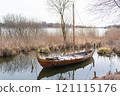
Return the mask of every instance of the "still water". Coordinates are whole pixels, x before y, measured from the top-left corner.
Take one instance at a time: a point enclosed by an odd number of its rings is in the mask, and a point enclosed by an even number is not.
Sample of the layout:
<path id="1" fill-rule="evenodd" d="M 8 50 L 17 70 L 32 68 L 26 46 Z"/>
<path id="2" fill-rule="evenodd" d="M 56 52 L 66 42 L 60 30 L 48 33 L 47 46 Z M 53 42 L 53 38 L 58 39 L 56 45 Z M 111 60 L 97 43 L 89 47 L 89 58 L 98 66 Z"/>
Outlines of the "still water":
<path id="1" fill-rule="evenodd" d="M 79 36 L 79 33 L 82 33 L 80 32 L 88 34 L 86 33 L 88 32 L 95 32 L 96 35 L 102 37 L 100 36 L 104 36 L 107 29 L 101 28 L 75 28 L 75 34 L 78 34 Z M 45 33 L 48 34 L 50 33 L 51 34 L 61 34 L 62 35 L 61 29 L 59 28 L 44 28 L 43 31 L 48 33 Z M 67 28 L 66 30 L 67 34 L 73 34 L 72 31 L 73 33 L 73 29 L 71 28 Z"/>
<path id="2" fill-rule="evenodd" d="M 93 78 L 94 76 L 94 71 L 96 71 L 97 77 L 106 75 L 108 72 L 112 72 L 112 73 L 116 72 L 116 68 L 118 72 L 119 70 L 120 72 L 120 57 L 117 56 L 117 55 L 110 57 L 99 56 L 95 50 L 93 57 L 86 61 L 82 62 L 78 64 L 74 64 L 67 66 L 48 68 L 42 68 L 38 62 L 35 55 L 35 52 L 32 52 L 28 54 L 22 54 L 22 53 L 17 56 L 14 57 L 0 58 L 0 79 L 3 80 L 64 80 L 62 79 L 71 80 L 89 80 Z M 48 56 L 56 56 L 61 55 L 64 53 L 62 52 L 55 52 L 57 53 L 52 53 L 48 55 Z M 43 58 L 46 57 L 47 55 L 39 54 L 39 56 Z"/>

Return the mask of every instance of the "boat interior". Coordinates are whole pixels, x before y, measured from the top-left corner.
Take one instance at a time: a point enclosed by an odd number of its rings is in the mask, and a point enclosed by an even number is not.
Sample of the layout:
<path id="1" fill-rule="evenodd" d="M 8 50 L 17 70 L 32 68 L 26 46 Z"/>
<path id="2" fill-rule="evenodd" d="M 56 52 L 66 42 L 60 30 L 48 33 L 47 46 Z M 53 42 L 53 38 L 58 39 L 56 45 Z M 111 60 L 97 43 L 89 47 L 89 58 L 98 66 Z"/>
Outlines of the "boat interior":
<path id="1" fill-rule="evenodd" d="M 58 61 L 66 60 L 79 59 L 87 55 L 93 51 L 91 50 L 89 51 L 88 51 L 77 53 L 76 52 L 74 57 L 73 54 L 68 54 L 64 56 L 53 57 L 51 58 L 46 58 L 46 60 L 60 60 Z"/>

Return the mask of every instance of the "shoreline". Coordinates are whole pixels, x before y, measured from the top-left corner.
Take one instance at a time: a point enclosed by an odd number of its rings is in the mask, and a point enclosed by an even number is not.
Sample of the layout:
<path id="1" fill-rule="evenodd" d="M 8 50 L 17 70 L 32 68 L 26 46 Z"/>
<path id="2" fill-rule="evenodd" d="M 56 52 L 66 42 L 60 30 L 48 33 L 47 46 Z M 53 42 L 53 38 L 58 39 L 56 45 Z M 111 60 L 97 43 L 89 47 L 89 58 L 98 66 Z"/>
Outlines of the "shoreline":
<path id="1" fill-rule="evenodd" d="M 51 51 L 50 52 L 55 52 L 59 51 L 64 50 L 72 49 L 72 46 L 66 45 L 67 46 L 61 45 L 63 46 L 50 46 L 44 47 L 32 46 L 31 48 L 29 47 L 22 48 L 18 47 L 10 48 L 8 47 L 0 48 L 0 58 L 5 57 L 10 57 L 15 56 L 21 53 L 21 52 L 24 53 L 28 53 L 32 51 L 37 51 L 41 49 L 45 49 L 48 48 L 46 49 Z M 94 46 L 89 43 L 85 43 L 87 44 L 82 45 L 84 44 L 78 45 L 77 46 L 76 44 L 75 49 L 78 50 L 86 48 L 86 45 L 88 49 L 93 48 L 93 47 Z M 38 53 L 48 54 L 49 52 L 48 53 L 46 52 L 40 52 Z"/>
<path id="2" fill-rule="evenodd" d="M 66 45 L 68 46 L 61 45 L 63 46 L 54 46 L 40 47 L 33 46 L 32 48 L 28 47 L 22 48 L 19 47 L 9 48 L 8 47 L 0 48 L 0 58 L 5 57 L 10 57 L 18 55 L 21 53 L 28 53 L 33 51 L 37 51 L 38 53 L 49 54 L 51 52 L 55 52 L 63 50 L 63 51 L 68 50 L 72 50 L 72 46 Z M 86 43 L 87 44 L 82 45 L 84 44 L 78 45 L 75 46 L 75 50 L 79 50 L 86 49 L 87 50 L 93 48 L 94 44 Z M 120 56 L 120 54 L 117 50 L 116 52 L 115 49 L 111 49 L 113 52 L 111 55 L 101 54 L 98 53 L 98 55 L 103 56 L 107 56 L 108 57 L 112 56 L 112 54 L 114 54 Z M 102 48 L 99 42 L 97 45 L 96 43 L 96 49 L 99 50 L 99 48 Z M 42 50 L 40 49 L 46 49 L 46 51 L 39 51 L 37 50 Z M 46 52 L 48 51 L 49 49 L 49 52 Z"/>
<path id="3" fill-rule="evenodd" d="M 120 80 L 120 72 L 115 72 L 117 73 L 109 73 L 109 74 L 105 76 L 99 77 L 92 79 L 93 80 Z"/>

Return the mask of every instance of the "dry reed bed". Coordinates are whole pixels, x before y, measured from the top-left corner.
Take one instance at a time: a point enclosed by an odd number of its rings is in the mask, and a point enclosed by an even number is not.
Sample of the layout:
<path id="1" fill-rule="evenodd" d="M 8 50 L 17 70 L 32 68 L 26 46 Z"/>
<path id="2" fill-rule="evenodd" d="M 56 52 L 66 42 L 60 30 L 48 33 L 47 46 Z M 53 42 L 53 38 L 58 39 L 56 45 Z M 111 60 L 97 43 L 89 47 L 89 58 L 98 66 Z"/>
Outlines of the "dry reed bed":
<path id="1" fill-rule="evenodd" d="M 8 34 L 1 34 L 0 37 L 0 57 L 5 56 L 11 56 L 19 54 L 21 52 L 28 52 L 32 50 L 37 50 L 39 48 L 48 46 L 51 50 L 55 51 L 56 50 L 60 50 L 66 48 L 71 48 L 72 50 L 72 34 L 71 32 L 67 32 L 67 40 L 64 42 L 62 35 L 60 32 L 56 32 L 55 34 L 52 34 L 43 30 L 38 32 L 37 33 L 33 31 L 31 33 L 31 29 L 27 30 L 29 34 L 19 35 L 12 34 L 12 36 Z M 120 29 L 109 29 L 105 34 L 105 36 L 101 37 L 97 36 L 96 31 L 97 30 L 91 29 L 83 30 L 87 32 L 85 34 L 83 31 L 79 32 L 75 32 L 77 33 L 75 37 L 76 44 L 76 48 L 80 49 L 81 48 L 89 48 L 94 45 L 93 44 L 95 41 L 97 46 L 98 47 L 102 46 L 105 47 L 110 48 L 115 52 L 119 54 L 120 54 Z"/>
<path id="2" fill-rule="evenodd" d="M 3 56 L 10 56 L 18 54 L 21 52 L 28 52 L 32 50 L 36 50 L 41 47 L 48 47 L 52 50 L 59 50 L 67 48 L 72 48 L 72 32 L 67 31 L 67 40 L 64 42 L 62 34 L 62 32 L 57 31 L 53 34 L 52 32 L 48 32 L 44 30 L 41 26 L 40 22 L 38 21 L 30 20 L 26 18 L 21 15 L 7 14 L 9 15 L 4 16 L 2 21 L 3 21 L 4 26 L 0 27 L 0 57 Z M 94 29 L 87 29 L 86 27 L 85 31 L 83 28 L 79 33 L 79 29 L 76 33 L 78 33 L 76 36 L 76 47 L 78 48 L 87 47 L 85 48 L 91 47 L 91 44 L 96 41 L 99 41 L 99 39 L 95 32 L 97 31 Z"/>
<path id="3" fill-rule="evenodd" d="M 119 55 L 120 53 L 120 29 L 118 28 L 112 28 L 106 31 L 105 36 L 101 37 L 101 40 L 100 38 L 101 41 L 100 40 L 101 44 L 104 48 L 105 47 L 109 48 Z"/>
<path id="4" fill-rule="evenodd" d="M 41 27 L 40 22 L 37 22 L 33 20 L 30 20 L 20 15 L 7 15 L 2 19 L 4 26 L 0 27 L 0 57 L 5 56 L 11 56 L 19 54 L 21 52 L 28 52 L 32 50 L 36 50 L 39 48 L 44 47 L 48 47 L 52 50 L 59 50 L 67 48 L 71 48 L 72 50 L 73 43 L 72 36 L 72 32 L 70 32 L 68 28 L 67 32 L 67 39 L 65 42 L 63 39 L 62 32 L 58 31 L 55 32 L 55 33 L 48 31 L 48 32 Z M 76 38 L 75 43 L 76 49 L 84 48 L 88 48 L 92 47 L 94 42 L 96 42 L 96 46 L 99 47 L 108 47 L 115 51 L 113 52 L 120 53 L 120 38 L 119 40 L 120 34 L 120 29 L 110 29 L 106 32 L 105 36 L 101 37 L 98 36 L 98 32 L 96 29 L 92 28 L 84 28 L 82 29 L 76 30 Z"/>
<path id="5" fill-rule="evenodd" d="M 56 34 L 52 34 L 48 32 L 46 32 L 43 30 L 36 33 L 37 32 L 31 32 L 31 29 L 27 30 L 28 34 L 22 34 L 18 35 L 14 34 L 10 35 L 11 34 L 1 34 L 0 37 L 0 57 L 5 56 L 11 56 L 19 54 L 21 52 L 28 52 L 32 50 L 37 50 L 39 48 L 48 46 L 51 50 L 55 51 L 56 50 L 60 50 L 66 48 L 72 48 L 72 33 L 70 32 L 67 33 L 67 39 L 68 40 L 64 41 L 61 33 L 60 32 L 56 32 Z M 92 46 L 92 45 L 95 41 L 99 41 L 99 37 L 96 36 L 95 31 L 95 30 L 91 29 L 93 30 L 87 30 L 89 34 L 86 34 L 82 32 L 77 32 L 80 33 L 75 36 L 76 38 L 76 48 L 86 48 L 84 47 L 88 48 Z M 9 30 L 5 30 L 7 31 Z M 5 32 L 7 33 L 9 32 Z"/>

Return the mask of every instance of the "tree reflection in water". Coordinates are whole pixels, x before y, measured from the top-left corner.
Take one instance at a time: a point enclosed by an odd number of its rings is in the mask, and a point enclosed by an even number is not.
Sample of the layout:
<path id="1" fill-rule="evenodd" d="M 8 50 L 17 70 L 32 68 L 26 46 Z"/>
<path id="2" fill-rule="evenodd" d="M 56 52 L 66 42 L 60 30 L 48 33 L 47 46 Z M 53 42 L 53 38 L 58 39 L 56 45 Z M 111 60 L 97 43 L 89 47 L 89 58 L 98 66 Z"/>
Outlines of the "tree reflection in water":
<path id="1" fill-rule="evenodd" d="M 13 57 L 10 57 L 0 58 L 0 79 L 5 80 L 22 80 L 20 79 L 29 80 L 37 80 L 35 79 L 42 80 L 86 80 L 93 79 L 94 75 L 94 71 L 96 72 L 96 76 L 98 77 L 106 75 L 108 72 L 112 72 L 113 73 L 117 71 L 119 72 L 120 70 L 120 57 L 116 55 L 111 57 L 98 56 L 97 51 L 96 51 L 93 56 L 94 57 L 84 62 L 78 63 L 80 64 L 73 64 L 65 66 L 58 67 L 44 68 L 41 67 L 36 58 L 35 54 L 31 53 L 27 54 L 22 54 L 22 53 L 17 56 Z M 39 56 L 43 58 L 47 56 L 48 57 L 54 56 L 58 56 L 64 54 L 61 52 L 55 52 L 57 53 L 52 53 L 48 55 L 40 54 Z"/>
<path id="2" fill-rule="evenodd" d="M 15 74 L 15 72 L 19 72 L 17 73 L 22 72 L 27 72 L 25 71 L 29 68 L 31 68 L 31 72 L 33 72 L 34 67 L 36 63 L 35 62 L 36 59 L 34 55 L 32 53 L 31 55 L 29 54 L 30 55 L 21 54 L 15 57 L 10 57 L 0 58 L 0 71 L 4 73 L 7 73 L 11 75 Z"/>

